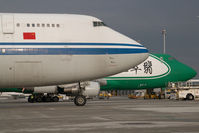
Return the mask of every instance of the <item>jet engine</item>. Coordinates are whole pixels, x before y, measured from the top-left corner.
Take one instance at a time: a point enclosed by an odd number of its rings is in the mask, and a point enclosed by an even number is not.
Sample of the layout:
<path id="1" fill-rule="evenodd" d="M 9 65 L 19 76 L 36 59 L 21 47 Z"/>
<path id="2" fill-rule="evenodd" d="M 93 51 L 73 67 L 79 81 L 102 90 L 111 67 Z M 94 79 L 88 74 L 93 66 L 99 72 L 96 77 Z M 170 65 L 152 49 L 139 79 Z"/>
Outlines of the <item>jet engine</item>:
<path id="1" fill-rule="evenodd" d="M 22 92 L 26 93 L 34 93 L 28 97 L 28 102 L 34 103 L 32 102 L 55 102 L 59 101 L 59 96 L 58 98 L 57 94 L 65 94 L 66 96 L 70 96 L 74 97 L 74 103 L 78 106 L 83 106 L 86 104 L 86 100 L 87 98 L 91 98 L 98 95 L 100 90 L 100 84 L 97 82 L 92 82 L 88 81 L 90 82 L 85 82 L 77 84 L 71 84 L 56 86 L 47 86 L 39 87 L 27 88 L 23 88 Z M 45 94 L 46 92 L 47 94 L 47 95 Z"/>
<path id="2" fill-rule="evenodd" d="M 98 82 L 94 82 L 90 81 L 88 82 L 84 82 L 80 84 L 81 85 L 74 83 L 76 84 L 71 84 L 56 86 L 47 86 L 37 87 L 29 88 L 25 88 L 26 91 L 39 94 L 41 93 L 56 94 L 66 94 L 67 96 L 71 96 L 82 95 L 88 97 L 93 97 L 98 95 L 100 90 L 100 86 Z"/>
<path id="3" fill-rule="evenodd" d="M 98 95 L 100 90 L 100 86 L 98 82 L 84 82 L 79 85 L 80 84 L 72 84 L 60 86 L 58 86 L 58 92 L 62 94 L 65 94 L 71 96 L 75 96 L 81 94 L 79 95 L 83 95 L 87 97 L 91 97 L 96 96 Z"/>

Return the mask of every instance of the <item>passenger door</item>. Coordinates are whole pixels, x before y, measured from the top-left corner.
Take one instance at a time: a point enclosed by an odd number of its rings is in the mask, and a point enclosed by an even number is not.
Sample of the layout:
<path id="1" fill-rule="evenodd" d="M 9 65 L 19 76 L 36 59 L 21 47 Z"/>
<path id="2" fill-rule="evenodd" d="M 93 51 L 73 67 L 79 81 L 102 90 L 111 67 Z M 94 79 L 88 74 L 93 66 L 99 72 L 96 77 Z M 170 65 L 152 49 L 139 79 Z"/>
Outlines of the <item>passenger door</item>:
<path id="1" fill-rule="evenodd" d="M 3 34 L 14 34 L 14 16 L 12 15 L 3 15 L 1 16 L 2 20 L 2 28 Z"/>
<path id="2" fill-rule="evenodd" d="M 9 60 L 13 60 L 9 58 L 8 57 L 10 56 L 5 56 L 6 48 L 0 48 L 0 54 L 1 52 L 0 61 L 1 61 L 0 76 L 1 77 L 0 84 L 3 86 L 9 87 L 8 86 L 12 87 L 14 83 L 14 69 L 13 62 Z M 7 15 L 1 14 L 0 17 L 0 42 L 2 43 L 4 41 L 11 42 L 13 41 L 14 29 L 14 19 L 13 15 Z"/>
<path id="3" fill-rule="evenodd" d="M 15 33 L 14 28 L 15 30 L 14 25 L 14 16 L 11 14 L 3 14 L 5 15 L 1 15 L 1 20 L 2 34 L 3 32 L 2 36 L 2 40 L 7 41 L 11 41 L 9 42 L 13 41 L 14 31 Z"/>

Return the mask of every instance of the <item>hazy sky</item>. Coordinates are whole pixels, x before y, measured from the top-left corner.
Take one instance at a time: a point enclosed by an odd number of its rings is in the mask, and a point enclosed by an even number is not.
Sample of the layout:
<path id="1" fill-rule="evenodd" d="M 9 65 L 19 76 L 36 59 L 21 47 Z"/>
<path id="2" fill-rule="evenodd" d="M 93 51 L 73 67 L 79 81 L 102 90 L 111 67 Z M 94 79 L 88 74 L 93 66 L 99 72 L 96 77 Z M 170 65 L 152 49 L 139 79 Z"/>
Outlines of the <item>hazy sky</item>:
<path id="1" fill-rule="evenodd" d="M 199 73 L 199 16 L 199 0 L 0 0 L 0 12 L 8 12 L 31 13 L 65 13 L 82 14 L 91 15 L 97 17 L 101 19 L 110 27 L 136 40 L 140 40 L 142 44 L 148 48 L 152 53 L 162 53 L 163 49 L 162 38 L 161 31 L 164 26 L 167 29 L 166 52 L 177 58 L 180 61 L 194 68 Z M 195 77 L 199 78 L 199 74 Z"/>

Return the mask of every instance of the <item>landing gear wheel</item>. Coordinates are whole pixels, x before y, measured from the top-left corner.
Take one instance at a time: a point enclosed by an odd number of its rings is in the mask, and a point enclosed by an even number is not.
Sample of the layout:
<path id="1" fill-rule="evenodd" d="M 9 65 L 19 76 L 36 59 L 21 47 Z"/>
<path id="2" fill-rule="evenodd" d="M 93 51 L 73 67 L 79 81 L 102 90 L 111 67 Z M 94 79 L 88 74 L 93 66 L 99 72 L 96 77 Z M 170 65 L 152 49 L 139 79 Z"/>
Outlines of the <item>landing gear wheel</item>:
<path id="1" fill-rule="evenodd" d="M 42 102 L 42 100 L 43 102 L 42 97 L 37 97 L 36 100 L 38 102 Z"/>
<path id="2" fill-rule="evenodd" d="M 58 102 L 59 100 L 60 99 L 56 96 L 53 97 L 53 102 Z"/>
<path id="3" fill-rule="evenodd" d="M 74 100 L 75 105 L 80 106 L 84 106 L 86 104 L 86 100 L 85 96 L 79 95 L 80 96 L 76 96 Z"/>
<path id="4" fill-rule="evenodd" d="M 194 100 L 194 96 L 191 94 L 187 94 L 186 99 L 189 100 Z"/>
<path id="5" fill-rule="evenodd" d="M 47 102 L 51 102 L 51 97 L 47 96 L 45 100 Z"/>
<path id="6" fill-rule="evenodd" d="M 30 95 L 28 98 L 28 102 L 30 103 L 34 103 L 35 101 L 35 99 L 33 95 Z"/>

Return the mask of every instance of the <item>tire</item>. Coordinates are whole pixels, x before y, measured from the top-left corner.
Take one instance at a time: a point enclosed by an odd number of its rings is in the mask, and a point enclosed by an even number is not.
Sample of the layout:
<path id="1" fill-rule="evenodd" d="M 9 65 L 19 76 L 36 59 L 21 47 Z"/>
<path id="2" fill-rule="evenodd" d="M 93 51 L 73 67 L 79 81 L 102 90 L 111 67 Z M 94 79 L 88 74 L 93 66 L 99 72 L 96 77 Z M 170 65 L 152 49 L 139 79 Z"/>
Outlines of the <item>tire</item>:
<path id="1" fill-rule="evenodd" d="M 187 94 L 186 99 L 189 100 L 194 100 L 194 96 L 191 94 Z"/>
<path id="2" fill-rule="evenodd" d="M 43 96 L 42 101 L 45 102 L 52 102 L 52 101 L 51 97 L 47 96 Z"/>
<path id="3" fill-rule="evenodd" d="M 75 105 L 78 106 L 84 106 L 86 104 L 86 100 L 85 96 L 79 95 L 80 96 L 76 96 L 74 100 Z"/>
<path id="4" fill-rule="evenodd" d="M 58 102 L 59 100 L 60 99 L 56 96 L 53 97 L 53 102 Z"/>
<path id="5" fill-rule="evenodd" d="M 36 100 L 38 102 L 42 102 L 43 101 L 42 97 L 37 97 Z"/>
<path id="6" fill-rule="evenodd" d="M 34 103 L 35 101 L 35 99 L 33 95 L 32 95 L 28 97 L 28 102 L 30 103 Z"/>
<path id="7" fill-rule="evenodd" d="M 45 101 L 47 102 L 51 102 L 51 97 L 46 97 Z"/>

